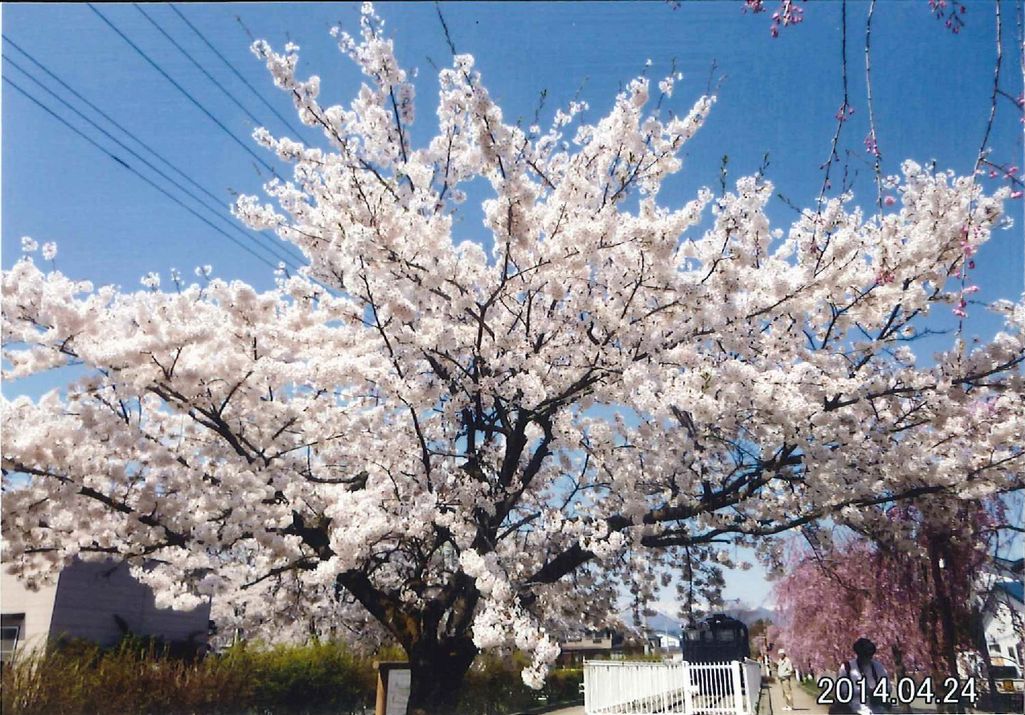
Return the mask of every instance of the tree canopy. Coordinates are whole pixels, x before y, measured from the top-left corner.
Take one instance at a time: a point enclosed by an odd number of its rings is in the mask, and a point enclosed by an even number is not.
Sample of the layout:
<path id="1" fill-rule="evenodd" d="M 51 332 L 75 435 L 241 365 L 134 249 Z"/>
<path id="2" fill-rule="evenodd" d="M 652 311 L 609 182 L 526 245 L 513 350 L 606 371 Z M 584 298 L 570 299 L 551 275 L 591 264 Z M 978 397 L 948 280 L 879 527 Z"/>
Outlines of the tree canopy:
<path id="1" fill-rule="evenodd" d="M 975 499 L 1022 487 L 1024 307 L 1007 301 L 992 306 L 1006 316 L 1006 330 L 979 346 L 956 341 L 925 368 L 911 349 L 930 311 L 958 306 L 960 269 L 999 224 L 1007 188 L 986 196 L 976 181 L 909 162 L 883 183 L 894 204 L 863 212 L 848 195 L 824 199 L 779 228 L 765 214 L 774 190 L 766 175 L 745 176 L 719 195 L 705 189 L 683 207 L 660 204 L 659 190 L 716 101 L 706 95 L 684 116 L 671 116 L 651 96 L 672 93 L 677 77 L 629 82 L 605 117 L 585 123 L 580 102 L 558 113 L 548 130 L 509 123 L 465 53 L 440 72 L 436 135 L 422 147 L 411 144 L 415 89 L 369 5 L 358 38 L 337 31 L 340 49 L 360 66 L 367 80 L 349 106 L 320 104 L 318 77 L 297 77 L 298 47 L 253 46 L 306 125 L 322 127 L 328 150 L 257 130 L 256 141 L 295 166 L 291 178 L 266 184 L 271 203 L 242 196 L 234 212 L 253 228 L 270 229 L 302 251 L 310 267 L 262 293 L 241 282 L 206 277 L 173 290 L 96 287 L 24 259 L 3 274 L 3 341 L 7 376 L 24 376 L 75 363 L 84 377 L 37 400 L 5 398 L 3 531 L 9 560 L 26 579 L 40 580 L 73 556 L 114 555 L 128 559 L 165 604 L 185 607 L 212 596 L 216 616 L 284 635 L 352 617 L 372 618 L 406 649 L 413 665 L 413 705 L 438 709 L 480 648 L 515 647 L 533 656 L 523 679 L 537 686 L 556 655 L 561 624 L 601 621 L 614 609 L 618 585 L 626 582 L 641 601 L 651 595 L 664 568 L 680 569 L 700 588 L 729 557 L 722 544 L 772 535 L 831 514 L 854 524 L 876 517 L 878 505 L 930 493 Z M 454 217 L 474 180 L 491 186 L 482 209 L 491 247 L 460 239 Z"/>

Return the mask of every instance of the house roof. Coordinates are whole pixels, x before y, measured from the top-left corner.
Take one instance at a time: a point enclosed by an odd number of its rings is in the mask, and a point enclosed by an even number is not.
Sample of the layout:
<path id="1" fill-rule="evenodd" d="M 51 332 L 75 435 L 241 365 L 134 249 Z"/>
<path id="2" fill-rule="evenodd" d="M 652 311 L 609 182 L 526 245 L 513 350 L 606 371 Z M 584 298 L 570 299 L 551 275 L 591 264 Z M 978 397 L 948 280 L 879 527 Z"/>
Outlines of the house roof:
<path id="1" fill-rule="evenodd" d="M 1020 558 L 1016 560 L 1012 560 L 1000 557 L 995 557 L 994 561 L 997 566 L 1015 574 L 1022 574 L 1025 569 L 1025 558 Z"/>
<path id="2" fill-rule="evenodd" d="M 1003 591 L 1020 602 L 1025 603 L 1025 587 L 1022 582 L 1008 581 L 1003 581 L 996 584 L 997 588 Z"/>

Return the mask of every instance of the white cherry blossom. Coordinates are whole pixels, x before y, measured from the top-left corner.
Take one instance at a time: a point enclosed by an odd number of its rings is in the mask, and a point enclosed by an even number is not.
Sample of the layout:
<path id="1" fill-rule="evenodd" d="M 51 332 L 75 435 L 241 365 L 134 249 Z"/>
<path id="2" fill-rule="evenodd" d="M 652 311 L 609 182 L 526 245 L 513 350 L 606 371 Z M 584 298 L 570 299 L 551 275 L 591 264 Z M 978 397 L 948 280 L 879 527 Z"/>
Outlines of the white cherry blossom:
<path id="1" fill-rule="evenodd" d="M 306 124 L 323 130 L 329 151 L 257 130 L 255 140 L 295 167 L 290 178 L 267 183 L 267 197 L 240 197 L 235 214 L 256 229 L 270 229 L 302 251 L 310 266 L 303 276 L 278 275 L 275 289 L 263 292 L 197 267 L 201 286 L 173 273 L 174 290 L 97 288 L 23 258 L 3 273 L 3 338 L 6 379 L 79 364 L 82 378 L 39 399 L 5 398 L 3 533 L 7 560 L 29 583 L 40 583 L 73 557 L 125 557 L 165 604 L 185 608 L 212 597 L 218 624 L 296 638 L 371 621 L 405 648 L 413 666 L 412 707 L 442 713 L 479 648 L 519 648 L 532 654 L 523 680 L 539 686 L 566 627 L 608 622 L 623 584 L 641 607 L 656 594 L 664 570 L 682 573 L 687 604 L 714 601 L 731 554 L 722 543 L 750 543 L 827 515 L 857 524 L 883 503 L 932 492 L 974 498 L 1022 487 L 1024 310 L 1020 301 L 999 303 L 1007 327 L 987 344 L 954 344 L 928 367 L 916 362 L 913 346 L 930 311 L 956 303 L 958 268 L 1000 222 L 1006 190 L 986 196 L 974 181 L 907 162 L 891 183 L 896 205 L 877 216 L 844 195 L 777 227 L 765 213 L 774 189 L 764 176 L 742 178 L 719 198 L 707 189 L 680 207 L 659 200 L 661 182 L 681 169 L 683 148 L 709 115 L 716 97 L 701 97 L 684 116 L 663 117 L 643 76 L 626 85 L 607 114 L 587 124 L 581 103 L 559 112 L 552 128 L 528 132 L 508 122 L 467 54 L 439 73 L 438 134 L 422 146 L 411 141 L 415 91 L 375 13 L 366 6 L 359 34 L 334 33 L 342 51 L 362 68 L 366 81 L 348 106 L 321 104 L 319 79 L 297 77 L 298 47 L 252 46 Z M 480 178 L 492 189 L 482 209 L 492 249 L 465 240 L 453 218 L 467 185 Z"/>

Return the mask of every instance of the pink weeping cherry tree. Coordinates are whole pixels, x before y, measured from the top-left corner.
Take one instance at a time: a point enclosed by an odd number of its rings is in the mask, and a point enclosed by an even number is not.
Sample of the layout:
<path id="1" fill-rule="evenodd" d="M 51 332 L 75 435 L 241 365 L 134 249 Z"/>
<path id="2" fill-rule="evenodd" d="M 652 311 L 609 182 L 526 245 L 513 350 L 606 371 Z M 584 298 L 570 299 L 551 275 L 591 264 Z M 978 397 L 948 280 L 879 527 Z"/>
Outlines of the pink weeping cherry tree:
<path id="1" fill-rule="evenodd" d="M 165 604 L 184 608 L 211 597 L 216 618 L 283 637 L 307 625 L 361 617 L 374 622 L 407 651 L 412 669 L 410 712 L 449 713 L 477 652 L 511 647 L 531 654 L 523 679 L 537 687 L 557 654 L 560 628 L 606 620 L 625 584 L 641 601 L 651 596 L 661 572 L 683 565 L 699 581 L 729 559 L 722 544 L 772 535 L 835 513 L 855 525 L 879 505 L 926 493 L 975 498 L 1021 487 L 1025 415 L 1021 398 L 1025 311 L 1020 303 L 999 302 L 1007 327 L 990 341 L 972 347 L 956 342 L 929 367 L 917 366 L 910 344 L 934 306 L 949 312 L 959 267 L 1000 223 L 1006 189 L 986 196 L 975 181 L 908 162 L 888 184 L 898 203 L 868 216 L 843 196 L 806 209 L 790 226 L 773 227 L 765 212 L 774 188 L 764 176 L 742 178 L 719 198 L 707 189 L 678 207 L 659 202 L 661 182 L 681 168 L 680 152 L 708 116 L 716 98 L 705 95 L 684 116 L 665 116 L 646 78 L 630 81 L 604 117 L 586 124 L 574 104 L 546 130 L 511 125 L 464 53 L 438 75 L 437 134 L 422 146 L 411 143 L 415 90 L 373 8 L 366 6 L 357 38 L 338 31 L 339 48 L 362 68 L 366 81 L 349 106 L 321 104 L 318 77 L 297 77 L 297 47 L 253 46 L 306 125 L 322 129 L 328 150 L 258 131 L 256 141 L 295 167 L 290 180 L 267 183 L 268 202 L 246 195 L 234 209 L 253 228 L 270 229 L 302 251 L 310 266 L 267 291 L 216 278 L 171 291 L 98 288 L 24 258 L 3 274 L 2 324 L 6 375 L 14 378 L 78 364 L 81 378 L 38 399 L 4 399 L 3 528 L 8 562 L 30 583 L 49 578 L 73 556 L 125 558 Z M 468 184 L 476 180 L 491 187 L 482 209 L 492 248 L 462 238 L 454 220 Z M 656 90 L 671 93 L 674 76 Z"/>
<path id="2" fill-rule="evenodd" d="M 925 497 L 880 510 L 873 522 L 842 537 L 819 539 L 820 531 L 809 532 L 808 546 L 793 540 L 785 571 L 773 587 L 780 617 L 779 638 L 799 665 L 819 673 L 835 673 L 841 664 L 853 657 L 852 644 L 860 637 L 869 636 L 879 647 L 878 655 L 896 678 L 912 674 L 937 678 L 958 677 L 958 654 L 972 652 L 988 656 L 980 621 L 993 585 L 983 572 L 991 561 L 1004 511 L 1001 500 L 978 501 Z"/>

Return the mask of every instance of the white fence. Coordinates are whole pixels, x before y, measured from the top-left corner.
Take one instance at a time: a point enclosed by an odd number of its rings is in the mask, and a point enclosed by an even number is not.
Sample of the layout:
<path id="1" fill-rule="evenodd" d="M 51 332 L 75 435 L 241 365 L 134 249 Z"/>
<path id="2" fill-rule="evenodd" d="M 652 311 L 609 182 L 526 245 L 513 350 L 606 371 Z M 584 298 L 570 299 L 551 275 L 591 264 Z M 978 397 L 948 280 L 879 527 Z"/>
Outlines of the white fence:
<path id="1" fill-rule="evenodd" d="M 758 663 L 750 660 L 721 663 L 595 661 L 584 661 L 584 697 L 586 715 L 596 715 L 754 715 L 757 707 L 761 682 L 761 670 Z"/>
<path id="2" fill-rule="evenodd" d="M 743 684 L 746 701 L 746 713 L 752 715 L 757 712 L 761 686 L 762 669 L 759 662 L 752 660 L 746 660 L 742 665 L 744 676 Z"/>

